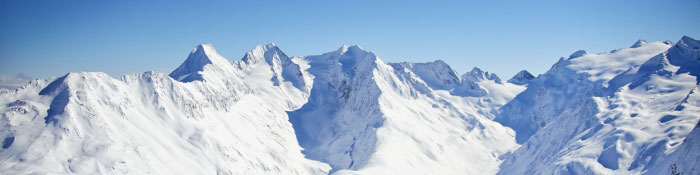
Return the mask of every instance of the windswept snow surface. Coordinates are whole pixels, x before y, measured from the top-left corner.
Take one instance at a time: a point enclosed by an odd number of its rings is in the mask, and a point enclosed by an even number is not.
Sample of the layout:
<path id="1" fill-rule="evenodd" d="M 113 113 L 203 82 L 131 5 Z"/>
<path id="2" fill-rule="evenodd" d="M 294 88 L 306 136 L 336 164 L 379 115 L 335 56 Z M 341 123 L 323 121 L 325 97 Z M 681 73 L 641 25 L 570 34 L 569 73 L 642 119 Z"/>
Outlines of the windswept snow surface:
<path id="1" fill-rule="evenodd" d="M 477 97 L 451 95 L 452 90 L 462 88 L 465 81 L 444 63 L 416 63 L 428 65 L 420 72 L 405 64 L 387 64 L 372 53 L 355 46 L 343 46 L 337 51 L 317 56 L 289 57 L 273 44 L 258 46 L 233 63 L 220 56 L 211 45 L 203 44 L 195 48 L 181 66 L 168 75 L 151 72 L 127 75 L 116 79 L 99 72 L 70 73 L 62 77 L 33 81 L 17 90 L 0 89 L 0 110 L 2 114 L 0 138 L 3 142 L 0 171 L 12 174 L 37 173 L 122 174 L 132 173 L 179 174 L 301 174 L 356 173 L 382 174 L 391 173 L 495 173 L 501 160 L 498 156 L 516 147 L 513 131 L 490 120 L 494 116 L 489 112 L 506 103 L 525 87 L 500 83 L 493 73 L 485 78 L 469 80 L 470 88 L 483 92 Z M 452 79 L 451 85 L 430 84 L 420 78 L 444 76 Z"/>
<path id="2" fill-rule="evenodd" d="M 343 46 L 337 50 L 319 55 L 290 57 L 274 44 L 260 45 L 245 54 L 240 61 L 231 62 L 219 55 L 211 45 L 205 44 L 196 47 L 182 65 L 169 74 L 149 72 L 113 78 L 98 72 L 70 73 L 61 77 L 32 81 L 16 90 L 0 89 L 1 130 L 0 171 L 7 174 L 216 174 L 643 174 L 698 173 L 698 124 L 700 109 L 700 96 L 697 78 L 700 73 L 699 41 L 684 36 L 678 43 L 637 41 L 632 47 L 599 54 L 592 54 L 582 50 L 560 59 L 547 73 L 536 77 L 524 70 L 505 83 L 496 75 L 476 68 L 460 75 L 442 60 L 424 63 L 387 63 L 373 53 L 356 46 Z"/>
<path id="3" fill-rule="evenodd" d="M 636 42 L 632 48 L 619 49 L 609 53 L 591 54 L 581 51 L 575 53 L 567 59 L 563 58 L 541 77 L 531 81 L 528 88 L 502 108 L 495 120 L 516 130 L 516 140 L 523 145 L 507 157 L 505 162 L 501 165 L 499 174 L 667 174 L 680 171 L 692 174 L 696 174 L 698 152 L 688 152 L 697 148 L 692 138 L 689 143 L 683 143 L 700 118 L 700 99 L 695 93 L 698 88 L 696 78 L 693 73 L 697 72 L 698 58 L 698 41 L 685 36 L 681 41 L 674 45 L 667 42 Z M 683 155 L 673 154 L 680 147 Z"/>
<path id="4" fill-rule="evenodd" d="M 305 57 L 311 68 L 306 70 L 315 77 L 309 102 L 300 109 L 289 113 L 290 119 L 296 130 L 297 136 L 308 158 L 329 163 L 337 174 L 459 174 L 496 173 L 500 160 L 498 156 L 516 147 L 512 131 L 491 120 L 479 112 L 496 105 L 501 105 L 525 88 L 482 80 L 474 83 L 485 83 L 483 87 L 477 84 L 477 88 L 484 88 L 485 93 L 492 93 L 500 99 L 454 96 L 451 90 L 460 86 L 461 78 L 448 66 L 441 61 L 426 63 L 386 63 L 372 53 L 363 50 L 357 46 L 344 46 L 336 51 L 316 56 Z"/>
<path id="5" fill-rule="evenodd" d="M 0 100 L 2 115 L 0 136 L 4 138 L 3 150 L 0 154 L 0 171 L 7 174 L 50 173 L 107 174 L 327 174 L 330 168 L 321 162 L 305 159 L 297 142 L 292 126 L 287 120 L 285 111 L 296 109 L 305 103 L 306 92 L 296 88 L 291 81 L 282 81 L 278 87 L 271 80 L 274 75 L 268 62 L 246 63 L 246 69 L 236 68 L 242 62 L 230 63 L 222 57 L 209 45 L 202 45 L 197 47 L 181 66 L 168 76 L 164 74 L 150 72 L 128 75 L 115 79 L 103 73 L 91 72 L 71 73 L 59 78 L 34 81 L 15 91 L 2 91 Z M 282 56 L 274 53 L 267 55 L 251 55 L 257 59 L 277 58 Z M 247 77 L 258 77 L 258 81 L 248 81 Z M 254 72 L 250 70 L 263 67 L 267 69 Z"/>

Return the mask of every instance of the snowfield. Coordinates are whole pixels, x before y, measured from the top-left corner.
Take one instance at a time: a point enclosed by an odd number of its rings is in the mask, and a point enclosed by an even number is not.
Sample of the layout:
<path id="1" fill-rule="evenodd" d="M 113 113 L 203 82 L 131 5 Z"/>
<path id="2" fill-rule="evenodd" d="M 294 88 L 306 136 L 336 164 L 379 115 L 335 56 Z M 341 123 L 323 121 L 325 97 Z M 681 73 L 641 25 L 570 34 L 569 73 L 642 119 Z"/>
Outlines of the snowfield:
<path id="1" fill-rule="evenodd" d="M 524 70 L 505 82 L 496 75 L 477 68 L 461 75 L 441 60 L 425 63 L 387 63 L 373 53 L 356 46 L 343 46 L 337 50 L 318 55 L 289 57 L 274 44 L 256 46 L 237 61 L 231 62 L 217 53 L 213 46 L 206 44 L 198 45 L 182 64 L 169 74 L 147 72 L 114 78 L 99 72 L 70 73 L 56 78 L 34 80 L 16 90 L 0 89 L 0 137 L 3 147 L 0 151 L 0 173 L 5 174 L 347 174 L 695 174 L 700 174 L 700 122 L 700 85 L 700 41 L 685 36 L 678 42 L 647 42 L 641 39 L 630 47 L 599 54 L 578 51 L 554 64 L 545 74 L 535 76 Z"/>
<path id="2" fill-rule="evenodd" d="M 673 168 L 681 171 L 686 174 L 698 174 L 700 169 L 697 158 L 690 161 L 676 161 L 679 159 L 665 159 L 682 145 L 684 150 L 697 149 L 698 145 L 686 145 L 684 141 L 700 119 L 700 99 L 697 95 L 698 88 L 697 75 L 700 62 L 698 55 L 700 42 L 689 37 L 683 37 L 678 43 L 664 42 L 638 42 L 631 48 L 618 49 L 609 53 L 593 54 L 578 51 L 568 58 L 563 58 L 553 66 L 551 70 L 529 83 L 528 88 L 501 109 L 495 120 L 517 131 L 516 141 L 522 146 L 504 159 L 500 174 L 671 174 Z M 687 152 L 680 159 L 698 157 L 697 152 Z M 669 166 L 656 164 L 672 164 L 675 168 Z M 684 72 L 678 70 L 690 70 Z"/>

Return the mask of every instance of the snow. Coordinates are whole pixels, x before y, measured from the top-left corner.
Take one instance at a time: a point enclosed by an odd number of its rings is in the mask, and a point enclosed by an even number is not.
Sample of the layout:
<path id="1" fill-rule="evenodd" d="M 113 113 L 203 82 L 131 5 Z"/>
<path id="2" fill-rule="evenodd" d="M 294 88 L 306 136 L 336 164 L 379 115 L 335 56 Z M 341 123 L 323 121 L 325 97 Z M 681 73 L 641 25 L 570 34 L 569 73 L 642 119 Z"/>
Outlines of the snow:
<path id="1" fill-rule="evenodd" d="M 597 54 L 572 54 L 573 59 L 561 60 L 548 72 L 542 77 L 531 81 L 526 90 L 499 110 L 496 120 L 514 129 L 516 133 L 516 140 L 523 145 L 511 154 L 501 166 L 500 174 L 636 174 L 654 172 L 665 172 L 652 174 L 669 174 L 669 166 L 656 165 L 663 155 L 674 151 L 683 141 L 700 118 L 693 92 L 698 87 L 695 77 L 680 71 L 685 65 L 673 65 L 670 60 L 688 60 L 688 56 L 695 56 L 693 52 L 684 51 L 676 56 L 673 48 L 683 48 L 682 44 L 671 45 L 667 42 L 644 43 L 634 48 L 619 49 L 614 52 Z M 697 162 L 690 161 L 673 165 L 684 168 L 693 167 Z M 698 42 L 696 40 L 682 41 L 678 43 Z"/>
<path id="2" fill-rule="evenodd" d="M 134 173 L 179 174 L 219 173 L 224 174 L 264 174 L 271 173 L 318 174 L 327 173 L 331 167 L 319 162 L 305 159 L 297 142 L 292 125 L 288 122 L 285 112 L 299 107 L 305 102 L 303 92 L 295 89 L 291 82 L 283 82 L 282 86 L 273 86 L 270 80 L 274 74 L 260 75 L 265 81 L 244 81 L 250 72 L 234 68 L 206 45 L 200 45 L 188 58 L 186 62 L 200 63 L 209 61 L 212 63 L 191 67 L 184 65 L 177 69 L 190 71 L 174 71 L 174 75 L 197 75 L 193 81 L 179 82 L 164 74 L 149 72 L 128 75 L 115 79 L 103 73 L 91 72 L 71 73 L 59 78 L 36 80 L 16 91 L 3 92 L 1 100 L 2 105 L 0 109 L 3 113 L 2 125 L 6 128 L 0 133 L 3 139 L 13 137 L 13 142 L 0 153 L 2 171 L 10 174 L 39 173 L 120 174 Z"/>
<path id="3" fill-rule="evenodd" d="M 583 50 L 579 50 L 571 54 L 568 58 L 569 60 L 573 59 L 589 54 L 587 51 Z"/>
<path id="4" fill-rule="evenodd" d="M 532 74 L 525 70 L 522 70 L 519 72 L 510 79 L 507 81 L 510 83 L 518 85 L 524 85 L 528 84 L 530 80 L 535 79 L 535 78 Z"/>
<path id="5" fill-rule="evenodd" d="M 396 66 L 387 65 L 377 60 L 377 68 L 372 72 L 377 85 L 382 92 L 379 98 L 379 106 L 385 118 L 382 126 L 377 129 L 377 147 L 375 152 L 369 160 L 366 166 L 356 171 L 339 171 L 338 174 L 428 174 L 432 173 L 441 174 L 474 174 L 482 172 L 489 173 L 495 173 L 498 169 L 499 160 L 498 156 L 517 146 L 512 140 L 513 134 L 510 130 L 478 114 L 468 105 L 460 104 L 460 100 L 469 101 L 477 101 L 481 98 L 454 96 L 445 90 L 437 90 L 432 93 L 425 94 L 411 88 L 410 83 L 420 81 L 411 79 L 419 76 L 400 77 L 396 75 L 406 76 L 416 74 L 415 72 L 404 73 L 412 69 L 396 69 Z M 405 72 L 397 74 L 392 72 Z"/>
<path id="6" fill-rule="evenodd" d="M 669 45 L 658 42 L 653 43 L 649 43 L 639 48 L 634 48 L 620 49 L 613 53 L 592 54 L 588 54 L 585 56 L 580 56 L 570 60 L 571 64 L 567 66 L 574 70 L 586 73 L 589 80 L 593 82 L 600 81 L 606 81 L 634 66 L 639 65 L 656 55 L 669 49 Z M 575 52 L 572 56 L 576 54 Z"/>
<path id="7" fill-rule="evenodd" d="M 596 54 L 581 50 L 559 60 L 545 74 L 535 77 L 524 69 L 505 83 L 495 74 L 476 68 L 460 75 L 442 60 L 424 63 L 387 63 L 373 53 L 356 46 L 343 46 L 334 51 L 319 55 L 289 57 L 273 43 L 254 47 L 238 61 L 230 62 L 208 44 L 198 45 L 179 67 L 168 75 L 151 71 L 114 78 L 99 72 L 77 72 L 54 78 L 33 80 L 15 90 L 0 89 L 0 139 L 3 147 L 0 151 L 0 171 L 9 174 L 294 174 L 666 174 L 673 173 L 698 174 L 698 133 L 700 106 L 698 79 L 700 72 L 700 41 L 684 36 L 678 43 L 637 41 L 632 47 Z"/>
<path id="8" fill-rule="evenodd" d="M 315 77 L 308 103 L 298 110 L 289 112 L 290 121 L 295 127 L 298 139 L 307 158 L 328 163 L 334 168 L 331 172 L 338 174 L 384 174 L 441 173 L 452 174 L 462 172 L 478 173 L 482 169 L 494 174 L 498 169 L 499 160 L 498 156 L 517 146 L 513 140 L 512 131 L 489 119 L 490 110 L 496 106 L 504 104 L 525 87 L 509 84 L 503 84 L 492 74 L 480 72 L 482 76 L 487 74 L 492 80 L 484 78 L 475 80 L 476 87 L 491 95 L 479 97 L 453 95 L 453 90 L 460 87 L 463 81 L 448 65 L 439 60 L 427 63 L 386 63 L 372 53 L 363 50 L 357 46 L 344 46 L 336 51 L 320 55 L 304 57 L 310 68 L 306 70 Z"/>
<path id="9" fill-rule="evenodd" d="M 189 82 L 197 80 L 202 80 L 200 71 L 203 71 L 205 66 L 221 66 L 225 67 L 230 64 L 227 60 L 220 55 L 218 53 L 210 44 L 201 44 L 194 49 L 190 54 L 183 64 L 172 72 L 169 76 L 179 81 L 185 82 Z"/>
<path id="10" fill-rule="evenodd" d="M 405 62 L 393 64 L 395 68 L 403 68 L 410 69 L 414 73 L 420 77 L 426 84 L 434 89 L 447 90 L 455 88 L 460 82 L 460 78 L 454 70 L 442 60 L 435 60 L 437 61 L 426 63 L 413 63 Z"/>
<path id="11" fill-rule="evenodd" d="M 493 80 L 497 83 L 501 84 L 502 83 L 501 80 L 496 74 L 487 72 L 488 71 L 483 71 L 480 69 L 476 67 L 474 67 L 471 71 L 462 75 L 462 78 L 463 80 L 474 81 L 474 82 L 484 80 Z"/>
<path id="12" fill-rule="evenodd" d="M 697 77 L 698 82 L 700 82 L 700 41 L 699 41 L 687 36 L 683 36 L 681 40 L 670 49 L 668 51 L 667 56 L 668 54 L 670 64 L 681 67 L 676 74 L 684 73 L 688 73 L 693 76 Z"/>
<path id="13" fill-rule="evenodd" d="M 380 92 L 370 78 L 376 57 L 371 53 L 367 52 L 356 46 L 343 46 L 338 51 L 316 56 L 310 56 L 305 58 L 310 66 L 307 70 L 314 78 L 313 86 L 308 102 L 302 108 L 288 113 L 291 122 L 294 126 L 300 146 L 305 148 L 304 152 L 308 158 L 329 163 L 335 170 L 342 169 L 356 169 L 365 165 L 367 160 L 374 151 L 376 142 L 375 129 L 380 126 L 384 120 L 377 104 L 377 99 Z"/>
<path id="14" fill-rule="evenodd" d="M 676 150 L 676 151 L 669 154 L 662 153 L 658 153 L 659 159 L 652 160 L 654 166 L 643 174 L 696 174 L 700 173 L 700 164 L 697 164 L 697 161 L 700 160 L 700 154 L 697 153 L 700 152 L 700 121 L 693 129 L 680 146 Z"/>
<path id="15" fill-rule="evenodd" d="M 637 41 L 629 48 L 636 48 L 640 47 L 645 44 L 647 44 L 647 41 L 642 39 L 641 39 Z"/>

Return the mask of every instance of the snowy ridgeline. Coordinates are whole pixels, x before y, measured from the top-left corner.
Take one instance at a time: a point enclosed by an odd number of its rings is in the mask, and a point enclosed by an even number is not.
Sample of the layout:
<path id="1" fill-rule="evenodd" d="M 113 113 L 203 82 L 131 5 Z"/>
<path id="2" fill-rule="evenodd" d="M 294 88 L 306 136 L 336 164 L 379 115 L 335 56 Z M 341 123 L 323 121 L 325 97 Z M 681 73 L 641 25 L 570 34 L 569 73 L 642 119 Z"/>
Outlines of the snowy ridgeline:
<path id="1" fill-rule="evenodd" d="M 700 174 L 699 152 L 689 152 L 698 149 L 697 141 L 686 142 L 690 132 L 695 129 L 700 118 L 700 98 L 697 78 L 700 72 L 700 42 L 689 37 L 683 37 L 678 43 L 666 42 L 647 43 L 643 41 L 636 42 L 632 48 L 626 48 L 600 54 L 590 54 L 583 51 L 576 52 L 567 58 L 562 58 L 545 74 L 529 82 L 528 88 L 499 110 L 495 120 L 516 131 L 516 141 L 522 146 L 504 158 L 505 160 L 500 166 L 500 174 L 671 174 L 676 171 L 685 174 Z"/>
<path id="2" fill-rule="evenodd" d="M 698 124 L 700 109 L 697 78 L 700 74 L 699 41 L 684 36 L 678 43 L 637 41 L 632 47 L 599 54 L 578 51 L 554 64 L 549 72 L 536 77 L 523 70 L 505 83 L 494 74 L 475 68 L 461 76 L 441 60 L 425 63 L 388 63 L 357 46 L 344 46 L 334 52 L 304 57 L 289 57 L 273 44 L 256 46 L 239 61 L 231 62 L 219 55 L 211 45 L 201 45 L 194 49 L 182 65 L 169 74 L 148 72 L 123 76 L 117 79 L 95 72 L 70 73 L 62 77 L 33 81 L 16 90 L 0 89 L 1 131 L 0 172 L 11 174 L 47 173 L 112 174 L 383 174 L 699 174 Z"/>

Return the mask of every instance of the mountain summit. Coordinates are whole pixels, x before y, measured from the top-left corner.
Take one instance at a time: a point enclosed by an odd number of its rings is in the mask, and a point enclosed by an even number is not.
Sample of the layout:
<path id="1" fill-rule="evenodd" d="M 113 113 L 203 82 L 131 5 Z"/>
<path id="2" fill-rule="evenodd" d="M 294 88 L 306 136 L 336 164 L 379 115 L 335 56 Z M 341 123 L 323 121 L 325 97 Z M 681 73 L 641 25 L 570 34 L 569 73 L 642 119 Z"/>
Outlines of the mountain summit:
<path id="1" fill-rule="evenodd" d="M 510 83 L 518 85 L 522 85 L 526 84 L 531 80 L 535 78 L 532 74 L 525 70 L 522 70 L 519 72 L 510 79 L 507 81 Z"/>
<path id="2" fill-rule="evenodd" d="M 230 64 L 231 63 L 219 54 L 212 45 L 208 44 L 202 44 L 193 49 L 187 58 L 179 67 L 169 74 L 169 76 L 176 80 L 184 82 L 189 82 L 197 80 L 202 80 L 202 76 L 200 72 L 204 70 L 204 67 L 208 65 L 221 65 L 221 66 Z"/>
<path id="3" fill-rule="evenodd" d="M 647 43 L 647 41 L 642 39 L 640 39 L 634 43 L 630 48 L 636 48 L 640 47 L 645 44 Z"/>
<path id="4" fill-rule="evenodd" d="M 306 80 L 300 66 L 295 63 L 293 59 L 289 57 L 278 47 L 273 43 L 265 45 L 258 45 L 250 51 L 246 53 L 244 57 L 240 61 L 236 63 L 240 69 L 248 71 L 255 71 L 256 67 L 260 66 L 264 67 L 273 74 L 270 80 L 275 86 L 280 86 L 281 83 L 285 81 L 291 82 L 294 87 L 307 91 L 309 87 L 307 87 L 308 80 Z"/>

